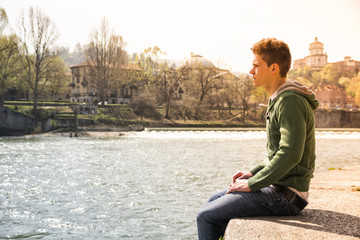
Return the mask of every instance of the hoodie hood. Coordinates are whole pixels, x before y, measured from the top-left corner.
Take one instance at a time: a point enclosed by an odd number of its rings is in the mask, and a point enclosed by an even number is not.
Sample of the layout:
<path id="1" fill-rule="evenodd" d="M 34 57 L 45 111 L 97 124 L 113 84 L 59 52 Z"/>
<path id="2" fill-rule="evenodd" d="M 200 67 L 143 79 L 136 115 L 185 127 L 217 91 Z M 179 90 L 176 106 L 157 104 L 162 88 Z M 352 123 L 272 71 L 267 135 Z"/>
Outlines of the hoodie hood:
<path id="1" fill-rule="evenodd" d="M 276 98 L 283 92 L 288 91 L 292 91 L 297 93 L 306 98 L 310 104 L 313 110 L 314 109 L 315 110 L 319 105 L 319 104 L 318 100 L 315 99 L 315 95 L 313 91 L 311 90 L 306 86 L 299 82 L 295 81 L 287 81 L 287 82 L 280 86 L 271 97 L 271 99 L 275 99 Z"/>

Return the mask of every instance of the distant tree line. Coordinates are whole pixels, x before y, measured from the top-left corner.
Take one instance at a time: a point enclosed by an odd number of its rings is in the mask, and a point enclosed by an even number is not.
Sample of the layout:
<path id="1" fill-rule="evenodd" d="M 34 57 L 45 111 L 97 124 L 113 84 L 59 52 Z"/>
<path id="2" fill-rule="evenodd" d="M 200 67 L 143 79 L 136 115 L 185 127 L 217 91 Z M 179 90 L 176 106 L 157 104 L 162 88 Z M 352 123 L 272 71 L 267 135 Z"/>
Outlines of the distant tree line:
<path id="1" fill-rule="evenodd" d="M 142 53 L 129 55 L 125 50 L 126 44 L 121 36 L 114 33 L 106 19 L 102 20 L 98 28 L 94 29 L 90 34 L 89 43 L 84 46 L 77 44 L 74 51 L 70 53 L 68 48 L 60 47 L 56 45 L 58 34 L 56 27 L 49 17 L 39 9 L 31 8 L 20 14 L 20 23 L 17 27 L 15 33 L 6 35 L 4 29 L 9 27 L 5 9 L 1 9 L 0 64 L 0 104 L 4 104 L 5 96 L 12 96 L 33 101 L 33 112 L 37 112 L 39 99 L 51 101 L 69 95 L 69 80 L 71 76 L 68 66 L 86 61 L 90 64 L 89 78 L 85 84 L 89 84 L 96 90 L 99 101 L 104 104 L 106 96 L 111 94 L 112 89 L 116 88 L 123 84 L 131 84 L 141 87 L 141 95 L 134 98 L 131 105 L 140 114 L 146 111 L 140 109 L 155 109 L 160 106 L 164 109 L 164 117 L 169 119 L 173 118 L 190 119 L 203 119 L 210 118 L 212 114 L 224 117 L 231 116 L 233 109 L 241 110 L 241 117 L 243 121 L 249 108 L 248 103 L 253 91 L 250 77 L 244 74 L 237 77 L 224 70 L 219 71 L 219 68 L 191 64 L 187 62 L 179 67 L 165 59 L 165 53 L 157 46 L 146 48 Z M 135 75 L 123 76 L 128 73 L 121 70 L 121 66 L 129 62 L 136 62 L 142 70 Z M 114 79 L 121 79 L 120 83 Z M 256 94 L 252 97 L 256 99 Z"/>
<path id="2" fill-rule="evenodd" d="M 19 98 L 33 100 L 33 112 L 36 113 L 39 99 L 52 101 L 70 94 L 69 81 L 71 77 L 69 70 L 70 65 L 78 64 L 86 61 L 90 64 L 89 77 L 81 84 L 88 84 L 95 89 L 100 102 L 104 104 L 107 96 L 115 89 L 127 84 L 141 88 L 141 95 L 133 98 L 130 105 L 139 116 L 159 117 L 157 109 L 162 108 L 164 117 L 169 119 L 198 120 L 207 120 L 212 118 L 244 120 L 248 116 L 258 117 L 258 112 L 264 111 L 258 107 L 260 103 L 266 104 L 268 97 L 263 89 L 254 89 L 250 76 L 246 74 L 233 75 L 229 71 L 213 66 L 207 66 L 189 61 L 183 63 L 178 66 L 173 62 L 166 60 L 166 54 L 157 46 L 147 48 L 143 52 L 130 55 L 125 50 L 126 44 L 122 37 L 114 33 L 105 17 L 98 26 L 90 34 L 89 43 L 83 46 L 77 44 L 71 54 L 68 48 L 56 46 L 58 35 L 56 27 L 49 17 L 39 9 L 30 8 L 20 14 L 20 22 L 14 33 L 6 35 L 4 29 L 10 28 L 5 10 L 0 8 L 0 104 L 4 103 L 5 97 L 15 95 Z M 359 73 L 336 68 L 332 65 L 327 65 L 320 71 L 313 71 L 308 67 L 291 70 L 288 77 L 314 87 L 324 84 L 334 84 L 345 88 L 350 96 L 360 98 Z M 141 70 L 133 74 L 129 71 L 122 71 L 122 67 L 130 62 L 138 64 Z"/>

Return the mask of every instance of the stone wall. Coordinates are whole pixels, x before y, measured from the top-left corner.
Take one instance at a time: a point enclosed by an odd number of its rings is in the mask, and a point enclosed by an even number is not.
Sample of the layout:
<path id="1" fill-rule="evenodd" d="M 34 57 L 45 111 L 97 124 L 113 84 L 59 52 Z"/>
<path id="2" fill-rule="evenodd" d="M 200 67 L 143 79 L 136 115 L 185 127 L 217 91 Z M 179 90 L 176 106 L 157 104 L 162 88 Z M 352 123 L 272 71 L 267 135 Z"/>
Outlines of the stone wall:
<path id="1" fill-rule="evenodd" d="M 20 135 L 28 133 L 31 133 L 35 128 L 40 127 L 41 127 L 41 122 L 33 118 L 31 118 L 20 113 L 12 111 L 9 109 L 5 107 L 0 106 L 0 135 L 10 135 L 7 133 L 14 133 L 14 135 Z"/>
<path id="2" fill-rule="evenodd" d="M 41 119 L 32 118 L 21 113 L 17 112 L 11 110 L 6 107 L 0 106 L 0 136 L 12 136 L 29 134 L 39 130 L 45 132 L 53 130 L 55 122 L 52 122 L 51 119 L 45 119 L 39 120 Z"/>
<path id="3" fill-rule="evenodd" d="M 360 128 L 360 112 L 353 112 L 341 110 L 335 110 L 317 109 L 315 112 L 316 123 L 316 127 L 319 128 Z"/>

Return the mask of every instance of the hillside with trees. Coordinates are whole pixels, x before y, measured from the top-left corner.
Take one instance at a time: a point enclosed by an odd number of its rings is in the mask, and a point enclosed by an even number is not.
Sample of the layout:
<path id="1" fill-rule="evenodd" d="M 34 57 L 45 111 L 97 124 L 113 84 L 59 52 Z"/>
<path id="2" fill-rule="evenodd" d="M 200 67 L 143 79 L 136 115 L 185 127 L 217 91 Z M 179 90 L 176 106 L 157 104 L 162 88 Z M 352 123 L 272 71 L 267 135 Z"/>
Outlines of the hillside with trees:
<path id="1" fill-rule="evenodd" d="M 324 85 L 333 85 L 345 90 L 348 96 L 355 98 L 355 103 L 360 107 L 360 74 L 359 69 L 355 68 L 351 68 L 337 67 L 333 64 L 329 63 L 323 67 L 320 71 L 313 71 L 309 66 L 301 67 L 294 69 L 290 70 L 287 78 L 298 81 L 310 87 L 315 88 Z"/>
<path id="2" fill-rule="evenodd" d="M 69 67 L 79 64 L 85 63 L 89 66 L 86 78 L 81 81 L 83 90 L 92 88 L 97 100 L 88 104 L 100 103 L 98 116 L 80 116 L 98 123 L 125 124 L 146 119 L 153 121 L 172 123 L 211 122 L 232 125 L 264 125 L 263 115 L 269 98 L 263 89 L 254 89 L 250 75 L 241 73 L 235 74 L 228 70 L 215 65 L 200 55 L 191 54 L 190 58 L 182 62 L 167 59 L 166 54 L 157 46 L 151 46 L 141 52 L 129 54 L 126 50 L 126 43 L 122 36 L 114 32 L 106 18 L 90 33 L 89 42 L 84 45 L 77 44 L 71 53 L 68 48 L 57 45 L 58 33 L 54 22 L 41 9 L 31 8 L 20 14 L 19 25 L 12 28 L 17 31 L 6 35 L 4 29 L 10 28 L 5 8 L 0 10 L 0 105 L 5 105 L 12 101 L 25 101 L 32 104 L 31 115 L 37 117 L 44 116 L 39 108 L 39 102 L 61 102 L 70 107 L 70 112 L 74 110 L 74 105 L 83 103 L 69 101 L 71 95 L 83 93 L 76 92 L 73 76 Z M 359 69 L 348 69 L 329 64 L 316 71 L 308 67 L 292 69 L 288 75 L 289 79 L 296 80 L 314 88 L 324 85 L 335 85 L 346 90 L 348 95 L 355 98 L 356 104 L 360 107 L 360 76 Z M 110 96 L 117 96 L 125 85 L 130 89 L 139 89 L 140 94 L 132 95 L 128 104 L 111 104 L 107 101 Z M 57 108 L 45 115 L 45 118 L 65 110 Z"/>

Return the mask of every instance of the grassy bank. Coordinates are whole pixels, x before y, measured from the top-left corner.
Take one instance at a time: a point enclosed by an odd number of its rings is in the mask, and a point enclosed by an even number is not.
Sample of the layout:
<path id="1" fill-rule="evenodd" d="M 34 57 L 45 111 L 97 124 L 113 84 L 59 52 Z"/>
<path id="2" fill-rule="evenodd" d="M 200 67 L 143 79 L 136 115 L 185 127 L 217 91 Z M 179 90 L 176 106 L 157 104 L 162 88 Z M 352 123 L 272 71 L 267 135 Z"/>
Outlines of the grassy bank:
<path id="1" fill-rule="evenodd" d="M 239 116 L 240 110 L 233 110 L 232 113 L 228 112 L 219 116 L 218 111 L 208 111 L 203 120 L 185 119 L 187 120 L 172 118 L 171 120 L 164 117 L 164 109 L 160 107 L 156 110 L 158 114 L 152 114 L 149 116 L 143 115 L 141 116 L 137 115 L 135 110 L 126 105 L 107 105 L 105 106 L 98 106 L 96 114 L 88 114 L 80 112 L 77 112 L 76 116 L 79 121 L 79 126 L 85 126 L 89 125 L 94 126 L 102 126 L 106 125 L 111 126 L 118 126 L 141 125 L 148 128 L 164 128 L 211 128 L 215 129 L 222 128 L 261 128 L 265 126 L 265 124 L 260 117 L 250 116 L 243 123 Z M 75 119 L 74 107 L 83 105 L 81 104 L 59 102 L 39 102 L 38 109 L 38 113 L 35 115 L 32 111 L 32 102 L 17 101 L 19 102 L 6 102 L 5 106 L 12 110 L 26 115 L 32 117 L 39 117 L 45 119 L 49 118 L 58 119 Z"/>

